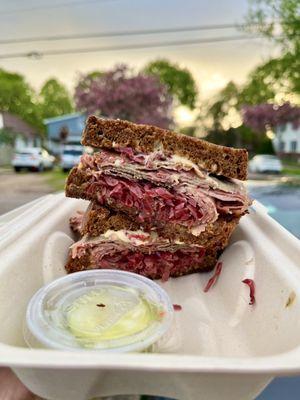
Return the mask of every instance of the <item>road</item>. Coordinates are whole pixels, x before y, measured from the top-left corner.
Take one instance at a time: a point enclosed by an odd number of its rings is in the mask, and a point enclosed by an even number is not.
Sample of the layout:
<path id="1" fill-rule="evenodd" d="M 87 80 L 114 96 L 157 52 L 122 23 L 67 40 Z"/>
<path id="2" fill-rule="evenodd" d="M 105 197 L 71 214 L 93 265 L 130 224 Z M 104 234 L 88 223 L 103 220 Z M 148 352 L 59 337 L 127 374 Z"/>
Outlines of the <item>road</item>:
<path id="1" fill-rule="evenodd" d="M 0 215 L 20 206 L 37 198 L 46 194 L 53 192 L 53 190 L 45 181 L 44 176 L 37 173 L 22 173 L 18 174 L 8 169 L 0 169 Z"/>

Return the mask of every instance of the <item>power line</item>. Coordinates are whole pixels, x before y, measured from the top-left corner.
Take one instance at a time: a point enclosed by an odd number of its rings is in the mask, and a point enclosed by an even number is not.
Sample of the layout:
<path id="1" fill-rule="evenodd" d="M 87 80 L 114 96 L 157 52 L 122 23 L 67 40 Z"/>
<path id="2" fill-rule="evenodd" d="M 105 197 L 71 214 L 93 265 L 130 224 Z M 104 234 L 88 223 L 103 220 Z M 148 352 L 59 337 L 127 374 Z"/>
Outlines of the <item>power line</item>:
<path id="1" fill-rule="evenodd" d="M 242 24 L 235 24 L 231 23 L 229 24 L 212 24 L 208 25 L 188 26 L 183 27 L 163 28 L 154 29 L 123 31 L 99 32 L 91 33 L 62 35 L 48 36 L 30 37 L 24 38 L 0 39 L 0 44 L 26 43 L 27 42 L 50 41 L 69 40 L 80 39 L 112 37 L 125 36 L 147 35 L 169 33 L 190 32 L 206 30 L 213 30 L 233 28 L 241 28 L 247 26 Z"/>
<path id="2" fill-rule="evenodd" d="M 3 15 L 13 14 L 18 13 L 31 11 L 40 10 L 53 9 L 58 8 L 62 8 L 68 6 L 75 6 L 84 4 L 89 3 L 103 3 L 107 2 L 116 1 L 117 0 L 75 0 L 73 1 L 61 3 L 53 4 L 42 6 L 35 6 L 31 7 L 21 8 L 10 10 L 0 10 L 0 17 Z"/>
<path id="3" fill-rule="evenodd" d="M 0 54 L 0 59 L 24 58 L 25 57 L 34 58 L 38 59 L 44 56 L 74 54 L 100 52 L 122 50 L 144 49 L 148 48 L 165 47 L 179 46 L 186 45 L 207 44 L 220 42 L 224 42 L 249 39 L 255 39 L 261 36 L 251 36 L 251 37 L 244 35 L 236 36 L 218 37 L 210 38 L 194 39 L 178 41 L 155 42 L 149 43 L 132 44 L 126 45 L 105 46 L 86 48 L 62 49 L 57 50 L 39 51 L 24 52 L 20 53 Z"/>

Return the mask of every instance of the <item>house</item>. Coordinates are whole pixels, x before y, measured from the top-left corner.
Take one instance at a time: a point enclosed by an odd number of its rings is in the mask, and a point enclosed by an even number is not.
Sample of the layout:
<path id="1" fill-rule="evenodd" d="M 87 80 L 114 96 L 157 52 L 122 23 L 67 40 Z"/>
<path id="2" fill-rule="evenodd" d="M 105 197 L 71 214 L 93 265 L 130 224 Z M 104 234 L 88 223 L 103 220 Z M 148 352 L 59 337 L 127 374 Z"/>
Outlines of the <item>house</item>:
<path id="1" fill-rule="evenodd" d="M 45 119 L 44 124 L 46 125 L 48 141 L 48 147 L 51 152 L 56 155 L 60 155 L 64 146 L 67 145 L 80 145 L 81 136 L 84 128 L 86 117 L 84 114 L 78 113 L 71 113 L 73 114 L 68 114 L 57 117 Z"/>
<path id="2" fill-rule="evenodd" d="M 2 135 L 0 135 L 0 165 L 5 165 L 10 163 L 14 150 L 19 151 L 26 147 L 33 146 L 37 147 L 41 146 L 41 138 L 37 129 L 29 124 L 23 120 L 18 116 L 5 111 L 1 112 L 0 110 L 0 130 L 2 131 Z"/>
<path id="3" fill-rule="evenodd" d="M 291 156 L 292 158 L 299 159 L 300 157 L 300 127 L 296 127 L 291 123 L 281 126 L 276 129 L 276 134 L 273 140 L 273 145 L 276 152 L 280 156 Z"/>

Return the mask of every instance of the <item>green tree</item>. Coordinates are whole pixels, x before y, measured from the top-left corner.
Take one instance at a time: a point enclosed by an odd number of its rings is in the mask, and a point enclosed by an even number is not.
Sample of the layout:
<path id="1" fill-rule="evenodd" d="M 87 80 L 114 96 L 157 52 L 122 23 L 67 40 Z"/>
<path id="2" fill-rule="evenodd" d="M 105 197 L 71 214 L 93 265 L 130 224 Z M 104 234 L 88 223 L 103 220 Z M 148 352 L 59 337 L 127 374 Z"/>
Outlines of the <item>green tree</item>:
<path id="1" fill-rule="evenodd" d="M 250 73 L 247 79 L 245 84 L 241 87 L 240 92 L 238 98 L 238 104 L 239 108 L 245 105 L 253 105 L 262 103 L 270 101 L 274 99 L 280 85 L 277 81 L 276 76 L 274 76 L 273 67 L 277 60 L 271 60 L 263 65 L 259 66 Z"/>
<path id="2" fill-rule="evenodd" d="M 16 133 L 12 131 L 11 130 L 6 128 L 2 128 L 1 130 L 0 128 L 0 144 L 6 144 L 13 145 L 15 141 Z"/>
<path id="3" fill-rule="evenodd" d="M 281 46 L 282 55 L 267 62 L 259 68 L 259 73 L 276 84 L 275 90 L 279 88 L 286 93 L 292 92 L 300 94 L 300 5 L 299 0 L 249 0 L 250 5 L 247 17 L 247 30 L 256 33 L 260 33 Z"/>
<path id="4" fill-rule="evenodd" d="M 78 77 L 77 85 L 76 88 L 79 87 L 83 90 L 87 90 L 88 91 L 90 86 L 93 82 L 98 80 L 102 78 L 105 74 L 106 73 L 98 70 L 94 70 L 84 75 L 83 74 Z"/>
<path id="5" fill-rule="evenodd" d="M 71 98 L 65 86 L 55 79 L 51 78 L 45 82 L 41 89 L 39 99 L 40 99 L 39 104 L 40 111 L 42 118 L 49 118 L 71 113 L 74 109 Z"/>
<path id="6" fill-rule="evenodd" d="M 104 74 L 104 72 L 97 70 L 96 70 L 89 72 L 86 76 L 87 78 L 94 79 L 101 78 Z"/>
<path id="7" fill-rule="evenodd" d="M 300 47 L 300 7 L 299 0 L 249 0 L 249 10 L 246 18 L 247 28 L 250 32 L 260 33 L 281 45 L 284 52 L 299 53 Z"/>
<path id="8" fill-rule="evenodd" d="M 182 68 L 175 64 L 170 63 L 167 59 L 161 59 L 148 63 L 144 69 L 145 74 L 153 75 L 159 78 L 159 80 L 167 86 L 170 93 L 177 99 L 180 104 L 187 106 L 192 109 L 195 108 L 196 101 L 197 97 L 197 88 L 196 83 L 190 71 L 185 68 Z"/>
<path id="9" fill-rule="evenodd" d="M 6 111 L 19 116 L 25 121 L 41 130 L 42 128 L 42 122 L 37 105 L 36 96 L 33 90 L 22 75 L 5 71 L 4 69 L 0 69 L 0 111 Z"/>
<path id="10" fill-rule="evenodd" d="M 214 130 L 223 130 L 223 122 L 225 117 L 229 114 L 232 109 L 236 110 L 238 107 L 240 93 L 240 89 L 235 83 L 231 81 L 219 92 L 212 103 L 208 107 L 207 112 L 207 116 L 210 120 L 211 126 Z"/>
<path id="11" fill-rule="evenodd" d="M 207 124 L 205 128 L 208 133 L 206 139 L 214 143 L 227 146 L 241 147 L 245 147 L 251 152 L 259 153 L 262 152 L 272 152 L 272 145 L 270 140 L 264 135 L 255 133 L 254 131 L 242 123 L 242 109 L 245 104 L 255 104 L 268 101 L 274 97 L 274 92 L 268 86 L 266 82 L 261 79 L 260 74 L 254 75 L 251 74 L 248 80 L 244 86 L 238 86 L 233 82 L 229 82 L 218 94 L 213 101 L 208 107 L 206 113 L 206 118 L 202 118 Z"/>

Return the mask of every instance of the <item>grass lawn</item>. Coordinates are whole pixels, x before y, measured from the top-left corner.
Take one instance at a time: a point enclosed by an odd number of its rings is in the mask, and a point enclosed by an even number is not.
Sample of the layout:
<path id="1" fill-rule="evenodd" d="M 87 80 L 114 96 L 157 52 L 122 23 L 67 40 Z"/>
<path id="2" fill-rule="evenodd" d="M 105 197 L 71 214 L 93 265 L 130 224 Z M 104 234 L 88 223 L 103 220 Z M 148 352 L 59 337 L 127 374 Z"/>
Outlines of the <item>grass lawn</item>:
<path id="1" fill-rule="evenodd" d="M 45 176 L 45 180 L 51 187 L 52 185 L 53 190 L 58 191 L 64 190 L 65 181 L 67 177 L 68 174 L 64 172 L 59 168 L 56 168 L 51 171 L 47 171 L 43 173 L 44 178 Z"/>
<path id="2" fill-rule="evenodd" d="M 300 169 L 296 170 L 298 169 L 284 168 L 282 173 L 288 175 L 299 175 L 300 177 Z"/>
<path id="3" fill-rule="evenodd" d="M 300 177 L 300 165 L 295 164 L 293 165 L 288 165 L 284 164 L 282 174 L 291 175 L 299 175 Z"/>

